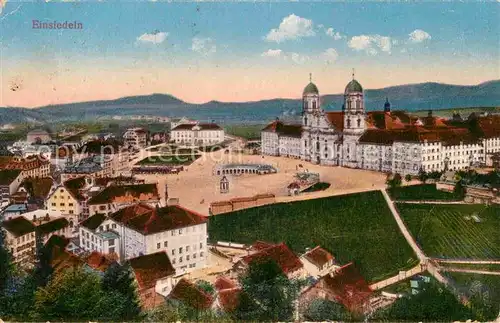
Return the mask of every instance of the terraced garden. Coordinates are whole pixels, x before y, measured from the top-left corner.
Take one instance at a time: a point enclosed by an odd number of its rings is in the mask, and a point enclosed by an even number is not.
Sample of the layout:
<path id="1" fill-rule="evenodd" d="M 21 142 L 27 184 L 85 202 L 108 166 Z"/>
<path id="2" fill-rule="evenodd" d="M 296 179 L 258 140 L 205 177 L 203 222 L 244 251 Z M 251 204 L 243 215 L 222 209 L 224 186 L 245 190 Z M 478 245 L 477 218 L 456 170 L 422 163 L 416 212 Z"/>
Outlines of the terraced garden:
<path id="1" fill-rule="evenodd" d="M 320 245 L 331 252 L 342 265 L 353 260 L 368 281 L 377 281 L 396 274 L 399 270 L 411 268 L 418 263 L 417 258 L 401 233 L 380 191 L 378 191 L 269 205 L 210 217 L 208 227 L 209 237 L 212 242 L 227 241 L 250 244 L 258 240 L 273 242 L 284 242 L 298 254 L 304 253 L 305 249 Z"/>
<path id="2" fill-rule="evenodd" d="M 478 259 L 500 259 L 500 236 L 498 232 L 500 225 L 500 206 L 470 205 L 452 205 L 406 204 L 400 203 L 396 205 L 403 219 L 417 242 L 428 256 L 439 258 Z"/>

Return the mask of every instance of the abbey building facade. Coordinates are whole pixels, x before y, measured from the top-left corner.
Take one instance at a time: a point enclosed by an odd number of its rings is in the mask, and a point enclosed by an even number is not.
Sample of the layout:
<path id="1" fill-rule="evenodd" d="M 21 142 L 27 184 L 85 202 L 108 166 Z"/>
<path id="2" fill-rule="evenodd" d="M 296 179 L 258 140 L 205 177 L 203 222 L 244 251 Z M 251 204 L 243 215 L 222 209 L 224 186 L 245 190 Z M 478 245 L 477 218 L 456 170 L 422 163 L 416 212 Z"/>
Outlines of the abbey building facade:
<path id="1" fill-rule="evenodd" d="M 321 98 L 317 86 L 311 82 L 304 88 L 303 95 L 302 124 L 286 124 L 277 120 L 265 127 L 261 133 L 261 148 L 263 154 L 296 158 L 317 164 L 366 169 L 384 172 L 417 175 L 421 169 L 426 172 L 463 169 L 475 165 L 485 164 L 490 155 L 500 153 L 500 116 L 477 116 L 472 120 L 456 122 L 432 116 L 432 111 L 425 117 L 419 118 L 402 111 L 392 111 L 387 99 L 382 111 L 366 111 L 363 88 L 360 83 L 354 79 L 347 84 L 344 93 L 344 103 L 341 111 L 324 111 L 321 106 Z"/>

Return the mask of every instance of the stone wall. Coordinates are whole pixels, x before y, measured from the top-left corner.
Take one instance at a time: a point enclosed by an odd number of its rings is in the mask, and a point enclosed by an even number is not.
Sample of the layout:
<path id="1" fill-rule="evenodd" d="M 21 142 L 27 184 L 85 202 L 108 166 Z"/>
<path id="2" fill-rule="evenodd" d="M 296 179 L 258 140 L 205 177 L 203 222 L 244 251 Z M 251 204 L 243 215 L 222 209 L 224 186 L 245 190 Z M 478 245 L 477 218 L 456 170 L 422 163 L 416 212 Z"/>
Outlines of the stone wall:
<path id="1" fill-rule="evenodd" d="M 230 212 L 253 207 L 260 206 L 268 204 L 275 203 L 275 194 L 259 194 L 252 197 L 248 197 L 236 198 L 230 200 L 214 202 L 210 204 L 210 213 L 213 215 Z"/>

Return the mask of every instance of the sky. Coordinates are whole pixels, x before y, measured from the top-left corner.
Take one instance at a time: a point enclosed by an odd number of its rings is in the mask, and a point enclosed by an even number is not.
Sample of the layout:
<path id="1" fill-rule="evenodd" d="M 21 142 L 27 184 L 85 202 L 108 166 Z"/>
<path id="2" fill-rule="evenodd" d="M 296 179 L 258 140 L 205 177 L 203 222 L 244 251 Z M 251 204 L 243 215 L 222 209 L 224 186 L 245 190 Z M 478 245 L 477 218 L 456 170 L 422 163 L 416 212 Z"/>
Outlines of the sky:
<path id="1" fill-rule="evenodd" d="M 173 95 L 187 102 L 200 103 L 211 101 L 251 101 L 275 98 L 299 98 L 311 75 L 321 94 L 341 93 L 351 79 L 354 68 L 355 77 L 365 89 L 431 81 L 455 84 L 475 84 L 500 78 L 500 2 L 430 2 L 410 3 L 388 2 L 353 3 L 325 2 L 135 2 L 129 1 L 73 2 L 0 0 L 1 107 L 9 106 L 34 107 L 52 104 L 119 98 L 125 96 L 164 93 Z M 83 29 L 37 29 L 35 20 L 45 23 L 79 22 Z"/>

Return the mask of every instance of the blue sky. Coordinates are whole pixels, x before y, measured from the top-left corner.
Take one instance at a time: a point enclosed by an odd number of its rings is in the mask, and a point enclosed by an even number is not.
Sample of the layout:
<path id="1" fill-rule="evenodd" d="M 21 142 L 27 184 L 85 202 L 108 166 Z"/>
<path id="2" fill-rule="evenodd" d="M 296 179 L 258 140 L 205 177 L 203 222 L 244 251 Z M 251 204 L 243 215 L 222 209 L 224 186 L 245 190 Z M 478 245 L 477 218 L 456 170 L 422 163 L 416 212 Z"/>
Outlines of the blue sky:
<path id="1" fill-rule="evenodd" d="M 201 102 L 210 100 L 237 101 L 276 97 L 296 97 L 312 72 L 319 87 L 327 93 L 338 93 L 349 79 L 351 69 L 356 68 L 356 77 L 368 88 L 427 81 L 469 84 L 500 78 L 500 11 L 499 3 L 324 3 L 205 3 L 125 2 L 23 2 L 8 0 L 1 13 L 2 79 L 3 84 L 19 83 L 32 94 L 39 91 L 37 99 L 3 90 L 0 106 L 11 105 L 35 106 L 52 103 L 158 92 L 174 94 L 188 101 Z M 39 30 L 31 28 L 34 19 L 46 22 L 80 21 L 84 30 Z M 53 83 L 54 90 L 40 88 L 39 83 Z M 98 86 L 108 89 L 104 93 Z"/>

